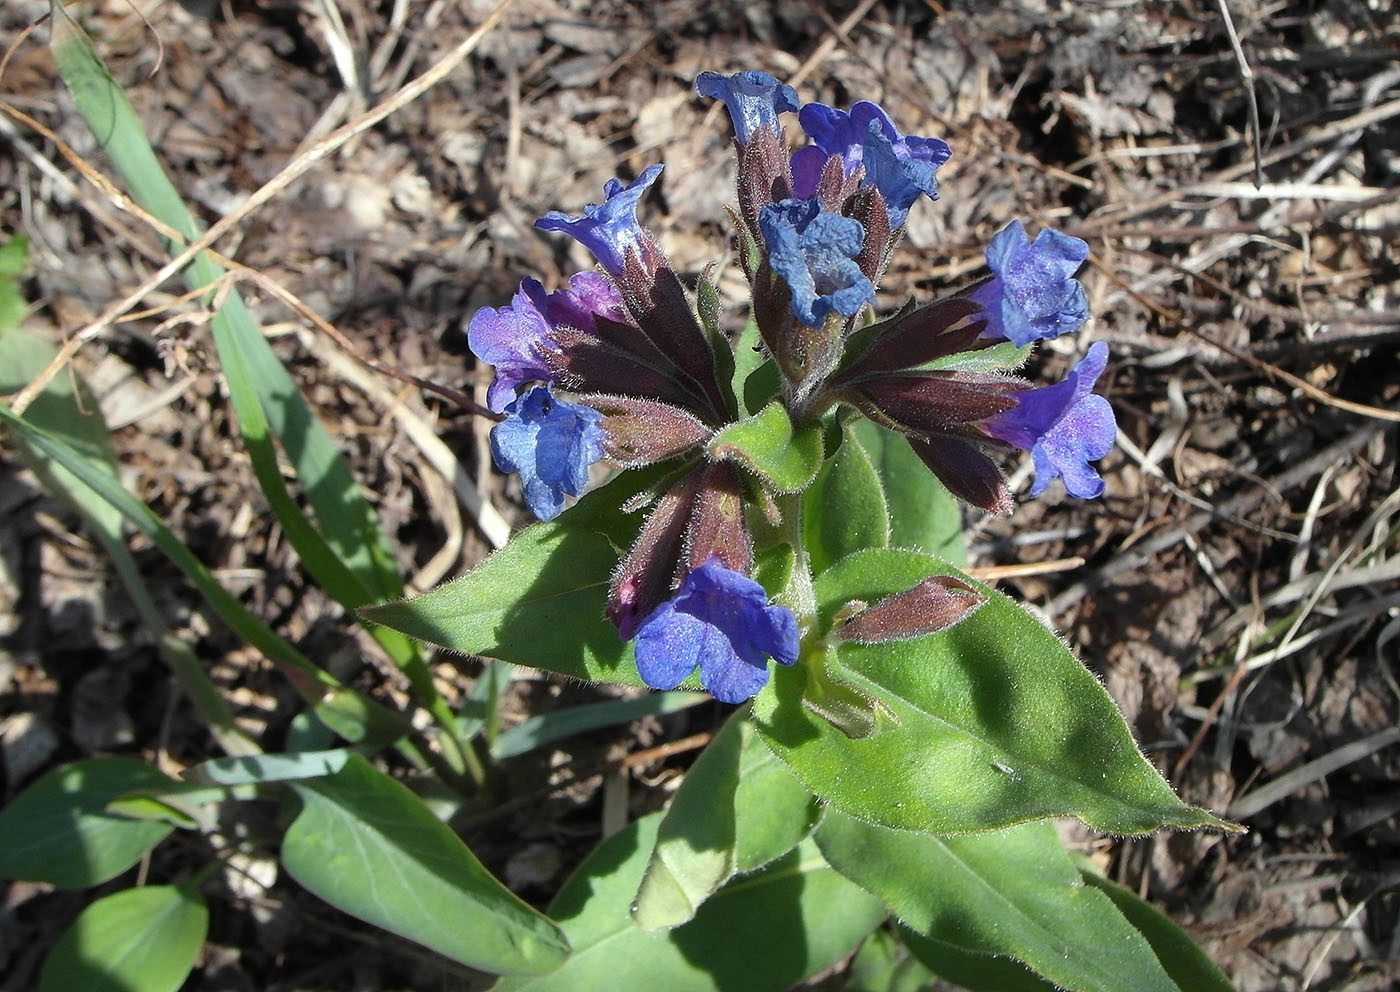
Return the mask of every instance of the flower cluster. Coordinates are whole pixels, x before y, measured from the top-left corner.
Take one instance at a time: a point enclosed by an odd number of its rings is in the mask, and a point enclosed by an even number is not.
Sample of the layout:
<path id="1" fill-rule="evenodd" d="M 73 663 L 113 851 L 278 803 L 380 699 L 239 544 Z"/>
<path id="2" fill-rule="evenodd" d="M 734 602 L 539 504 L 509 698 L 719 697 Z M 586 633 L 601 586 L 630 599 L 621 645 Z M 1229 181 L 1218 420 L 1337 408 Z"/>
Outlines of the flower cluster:
<path id="1" fill-rule="evenodd" d="M 913 204 L 938 197 L 936 174 L 952 153 L 941 139 L 902 134 L 880 106 L 863 100 L 847 110 L 799 101 L 794 90 L 763 72 L 701 73 L 696 92 L 724 102 L 734 127 L 738 168 L 737 251 L 752 290 L 752 321 L 778 383 L 775 396 L 794 425 L 816 424 L 842 404 L 899 433 L 950 491 L 988 512 L 1007 512 L 1012 502 L 997 460 L 1013 447 L 1032 454 L 1036 496 L 1056 477 L 1077 497 L 1097 497 L 1104 485 L 1089 462 L 1105 456 L 1116 437 L 1112 410 L 1092 389 L 1105 366 L 1106 348 L 1096 343 L 1064 381 L 1040 388 L 1010 373 L 1028 345 L 1077 330 L 1089 317 L 1083 288 L 1072 276 L 1088 254 L 1085 242 L 1047 228 L 1032 242 L 1017 221 L 996 234 L 987 251 L 990 275 L 954 296 L 874 322 L 863 320 Z M 800 623 L 788 605 L 774 605 L 753 576 L 755 549 L 748 516 L 758 508 L 775 524 L 776 492 L 709 442 L 744 413 L 732 379 L 732 345 L 711 317 L 703 318 L 655 240 L 637 220 L 638 204 L 663 171 L 654 164 L 627 186 L 613 179 L 581 216 L 550 211 L 536 226 L 568 234 L 591 252 L 602 271 L 578 273 L 554 293 L 526 278 L 509 306 L 476 312 L 466 331 L 473 353 L 496 370 L 487 405 L 503 418 L 492 431 L 492 455 L 503 470 L 520 474 L 527 506 L 542 520 L 553 519 L 586 484 L 589 466 L 601 460 L 626 469 L 670 460 L 675 466 L 612 578 L 606 613 L 624 640 L 633 640 L 638 670 L 648 685 L 671 689 L 699 670 L 700 683 L 720 700 L 742 702 L 767 683 L 769 658 L 789 666 L 799 659 Z M 974 608 L 976 595 L 934 583 L 849 624 L 850 636 L 893 638 L 931 634 Z M 780 115 L 793 112 L 809 143 L 791 152 Z"/>

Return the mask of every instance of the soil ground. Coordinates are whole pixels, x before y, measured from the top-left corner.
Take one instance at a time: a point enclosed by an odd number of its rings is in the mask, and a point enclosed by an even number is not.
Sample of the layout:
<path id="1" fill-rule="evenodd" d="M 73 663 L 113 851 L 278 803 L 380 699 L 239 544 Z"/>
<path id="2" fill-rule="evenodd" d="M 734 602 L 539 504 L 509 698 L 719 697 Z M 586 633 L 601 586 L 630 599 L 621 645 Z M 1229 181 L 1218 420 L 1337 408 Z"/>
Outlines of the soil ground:
<path id="1" fill-rule="evenodd" d="M 730 252 L 722 211 L 733 190 L 728 121 L 689 87 L 698 71 L 765 68 L 826 103 L 878 100 L 906 132 L 944 137 L 955 156 L 939 173 L 942 200 L 917 206 L 883 288 L 881 306 L 940 294 L 976 276 L 988 237 L 1012 217 L 1085 237 L 1094 254 L 1082 274 L 1096 318 L 1084 334 L 1043 347 L 1032 374 L 1058 377 L 1092 338 L 1109 342 L 1113 358 L 1102 383 L 1122 429 L 1101 501 L 1024 497 L 1008 519 L 968 518 L 973 566 L 1003 566 L 1002 585 L 1039 607 L 1108 685 L 1151 756 L 1185 798 L 1245 822 L 1244 836 L 1076 837 L 1109 871 L 1187 927 L 1242 989 L 1387 989 L 1400 982 L 1399 588 L 1395 419 L 1400 395 L 1400 11 L 1387 0 L 1230 3 L 1238 56 L 1216 2 L 869 0 L 860 4 L 521 0 L 443 82 L 356 138 L 243 221 L 219 248 L 291 290 L 368 355 L 435 382 L 481 391 L 487 379 L 465 351 L 464 320 L 480 305 L 502 306 L 525 274 L 555 285 L 590 260 L 531 225 L 542 212 L 597 202 L 604 181 L 664 160 L 667 171 L 643 214 L 687 279 Z M 133 101 L 175 182 L 206 222 L 237 208 L 308 146 L 441 60 L 492 11 L 488 2 L 97 1 L 74 8 Z M 103 555 L 64 508 L 0 446 L 0 717 L 6 801 L 54 764 L 93 754 L 135 754 L 173 771 L 217 753 L 161 663 Z M 172 308 L 108 326 L 75 359 L 112 426 L 125 480 L 251 608 L 301 648 L 392 703 L 408 699 L 392 672 L 365 664 L 342 616 L 307 582 L 270 517 L 234 433 L 206 327 L 166 284 L 135 308 Z M 517 491 L 483 458 L 484 424 L 456 407 L 358 370 L 339 347 L 268 295 L 248 289 L 249 303 L 369 490 L 415 588 L 427 588 L 482 558 L 504 519 L 524 522 Z M 472 849 L 525 897 L 543 903 L 609 823 L 659 806 L 689 755 L 655 746 L 716 728 L 725 708 L 713 705 L 580 738 L 506 766 L 506 794 L 527 799 L 471 826 Z M 157 236 L 80 176 L 51 139 L 0 112 L 0 230 L 30 237 L 29 323 L 60 341 L 159 268 Z M 337 915 L 253 857 L 219 879 L 210 943 L 188 989 L 456 987 L 412 946 Z M 178 573 L 149 543 L 131 542 L 161 613 L 226 689 L 246 728 L 274 744 L 284 737 L 297 700 L 260 658 L 221 627 Z M 0 40 L 16 43 L 0 80 L 0 100 L 36 118 L 98 169 L 109 172 L 59 84 L 47 48 L 41 0 L 9 0 L 0 11 Z M 42 955 L 88 897 L 10 883 L 0 938 L 0 990 L 32 988 Z M 601 697 L 605 690 L 530 678 L 511 685 L 508 718 Z M 449 445 L 490 509 L 461 504 L 404 420 L 414 417 Z M 439 681 L 453 700 L 471 689 L 474 664 L 440 658 Z M 153 877 L 176 878 L 191 855 L 176 849 L 145 868 Z M 732 266 L 723 284 L 736 321 L 743 280 Z M 1249 101 L 1257 102 L 1262 170 L 1257 175 Z"/>

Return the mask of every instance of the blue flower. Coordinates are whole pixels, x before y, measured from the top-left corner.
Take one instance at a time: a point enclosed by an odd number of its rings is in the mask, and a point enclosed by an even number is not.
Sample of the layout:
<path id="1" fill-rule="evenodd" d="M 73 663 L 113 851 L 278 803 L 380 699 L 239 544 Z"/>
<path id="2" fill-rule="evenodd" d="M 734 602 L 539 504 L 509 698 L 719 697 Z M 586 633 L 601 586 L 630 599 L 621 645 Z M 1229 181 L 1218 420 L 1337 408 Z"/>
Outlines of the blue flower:
<path id="1" fill-rule="evenodd" d="M 759 129 L 766 129 L 777 135 L 780 131 L 777 114 L 798 110 L 799 103 L 796 91 L 766 72 L 749 69 L 729 76 L 709 71 L 701 73 L 695 81 L 696 92 L 703 97 L 723 100 L 733 123 L 738 144 L 745 147 Z"/>
<path id="2" fill-rule="evenodd" d="M 769 681 L 767 655 L 785 665 L 792 665 L 798 657 L 799 637 L 795 616 L 785 607 L 767 605 L 767 594 L 759 583 L 725 567 L 713 556 L 706 563 L 691 571 L 671 599 L 656 608 L 642 624 L 635 638 L 635 653 L 639 671 L 645 683 L 659 689 L 674 689 L 698 666 L 702 685 L 719 701 L 738 704 L 756 693 Z"/>
<path id="3" fill-rule="evenodd" d="M 844 317 L 852 317 L 874 297 L 874 287 L 853 259 L 861 250 L 865 234 L 859 220 L 821 211 L 818 201 L 789 199 L 765 206 L 760 212 L 759 225 L 768 248 L 770 265 L 786 282 L 791 292 L 793 314 L 807 326 L 822 327 L 827 314 L 834 311 Z"/>
<path id="4" fill-rule="evenodd" d="M 587 247 L 606 271 L 616 277 L 622 274 L 628 252 L 641 254 L 646 236 L 637 219 L 636 211 L 639 200 L 662 172 L 663 165 L 657 163 L 645 169 L 637 179 L 625 187 L 616 179 L 609 180 L 604 187 L 605 203 L 586 205 L 582 217 L 551 210 L 534 224 L 538 229 L 565 232 Z"/>
<path id="5" fill-rule="evenodd" d="M 847 113 L 817 102 L 806 104 L 799 113 L 799 124 L 825 154 L 842 156 L 848 175 L 863 165 L 866 172 L 861 184 L 875 187 L 884 198 L 892 229 L 904 224 L 909 209 L 921 194 L 938 199 L 935 171 L 951 157 L 951 148 L 941 139 L 901 135 L 885 111 L 873 102 L 859 101 Z M 810 174 L 813 163 L 803 162 L 802 173 Z"/>
<path id="6" fill-rule="evenodd" d="M 506 418 L 491 430 L 491 444 L 494 460 L 501 471 L 520 473 L 525 502 L 538 519 L 547 521 L 554 518 L 563 508 L 565 494 L 579 496 L 587 482 L 589 466 L 604 456 L 604 433 L 600 425 L 603 415 L 588 407 L 570 403 L 554 397 L 548 386 L 536 386 L 506 407 Z"/>
<path id="7" fill-rule="evenodd" d="M 1096 498 L 1104 492 L 1104 482 L 1088 462 L 1104 457 L 1111 449 L 1117 433 L 1113 411 L 1106 399 L 1090 392 L 1106 365 L 1108 350 L 1104 342 L 1097 342 L 1061 383 L 1020 393 L 1017 407 L 987 419 L 983 425 L 989 435 L 1031 452 L 1036 476 L 1029 495 L 1038 497 L 1055 477 L 1061 477 L 1069 494 L 1081 498 Z"/>
<path id="8" fill-rule="evenodd" d="M 985 253 L 994 278 L 975 289 L 968 297 L 983 307 L 989 321 L 983 337 L 1004 337 L 1023 347 L 1038 339 L 1051 339 L 1078 330 L 1090 316 L 1083 286 L 1072 277 L 1089 252 L 1085 241 L 1048 228 L 1041 230 L 1032 245 L 1019 221 L 1014 221 L 995 235 Z"/>

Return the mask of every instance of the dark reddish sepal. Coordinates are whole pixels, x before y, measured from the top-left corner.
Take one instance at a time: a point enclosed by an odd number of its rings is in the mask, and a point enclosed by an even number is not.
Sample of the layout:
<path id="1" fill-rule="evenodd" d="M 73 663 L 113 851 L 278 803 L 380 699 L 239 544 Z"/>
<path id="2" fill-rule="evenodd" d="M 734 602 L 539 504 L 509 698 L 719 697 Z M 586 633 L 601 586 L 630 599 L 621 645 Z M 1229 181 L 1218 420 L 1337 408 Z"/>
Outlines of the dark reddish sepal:
<path id="1" fill-rule="evenodd" d="M 678 481 L 662 496 L 644 524 L 634 544 L 613 575 L 605 613 L 618 629 L 623 641 L 631 640 L 642 622 L 656 607 L 669 598 L 684 544 L 685 534 L 704 473 L 703 468 L 697 468 Z"/>
<path id="2" fill-rule="evenodd" d="M 911 447 L 924 463 L 953 495 L 990 513 L 1005 514 L 1012 510 L 1012 501 L 1003 476 L 995 463 L 975 444 L 961 438 L 944 436 L 916 437 L 910 435 L 907 439 Z"/>
<path id="3" fill-rule="evenodd" d="M 967 319 L 982 311 L 979 306 L 965 299 L 951 297 L 896 317 L 873 332 L 873 342 L 839 374 L 841 380 L 850 381 L 872 374 L 913 369 L 945 357 L 967 351 L 974 345 L 986 322 Z"/>
<path id="4" fill-rule="evenodd" d="M 713 430 L 688 411 L 666 403 L 641 398 L 599 394 L 584 394 L 578 397 L 579 402 L 603 414 L 604 447 L 608 459 L 622 467 L 638 467 L 678 455 L 703 443 L 712 435 Z"/>
<path id="5" fill-rule="evenodd" d="M 945 576 L 933 576 L 923 580 L 912 588 L 889 597 L 859 612 L 832 631 L 832 638 L 869 645 L 908 640 L 941 632 L 966 618 L 986 601 L 986 597 L 958 579 Z"/>
<path id="6" fill-rule="evenodd" d="M 694 503 L 691 522 L 686 535 L 685 563 L 688 570 L 697 568 L 715 556 L 729 570 L 745 575 L 751 574 L 753 566 L 753 549 L 744 514 L 745 503 L 741 480 L 732 463 L 718 462 L 709 464 L 704 470 L 704 477 Z"/>

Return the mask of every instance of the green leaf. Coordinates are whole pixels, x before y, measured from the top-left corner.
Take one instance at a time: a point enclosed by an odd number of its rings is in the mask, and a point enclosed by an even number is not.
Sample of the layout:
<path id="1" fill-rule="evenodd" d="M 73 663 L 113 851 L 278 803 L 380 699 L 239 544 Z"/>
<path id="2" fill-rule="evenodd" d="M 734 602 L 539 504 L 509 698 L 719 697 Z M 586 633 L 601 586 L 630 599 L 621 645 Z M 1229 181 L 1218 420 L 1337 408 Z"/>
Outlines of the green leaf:
<path id="1" fill-rule="evenodd" d="M 41 992 L 176 992 L 188 976 L 203 945 L 208 927 L 208 910 L 198 892 L 188 887 L 148 886 L 118 892 L 102 898 L 87 906 L 56 944 L 44 964 L 40 986 Z"/>
<path id="2" fill-rule="evenodd" d="M 594 729 L 633 721 L 648 716 L 672 713 L 710 701 L 710 696 L 700 693 L 676 691 L 650 694 L 633 699 L 608 701 L 572 707 L 528 719 L 499 735 L 491 749 L 492 758 L 501 760 L 523 754 L 557 740 Z"/>
<path id="3" fill-rule="evenodd" d="M 754 871 L 792 850 L 808 835 L 821 814 L 815 800 L 758 738 L 746 708 L 736 711 L 686 775 L 659 828 L 658 839 L 633 906 L 633 916 L 639 926 L 649 930 L 674 927 L 691 920 L 702 903 L 734 875 Z"/>
<path id="4" fill-rule="evenodd" d="M 16 277 L 22 274 L 28 263 L 28 241 L 23 235 L 17 235 L 0 244 L 0 335 L 18 325 L 27 308 Z"/>
<path id="5" fill-rule="evenodd" d="M 936 976 L 909 952 L 889 930 L 882 928 L 874 932 L 864 941 L 852 960 L 847 972 L 843 992 L 924 992 L 933 986 Z"/>
<path id="6" fill-rule="evenodd" d="M 390 549 L 373 512 L 330 435 L 312 413 L 289 375 L 263 336 L 237 293 L 231 293 L 211 322 L 216 346 L 225 365 L 240 350 L 273 430 L 282 441 L 335 556 L 356 574 L 377 600 L 402 594 L 402 584 Z M 145 137 L 140 121 L 121 87 L 113 80 L 87 38 L 57 1 L 51 5 L 53 36 L 51 47 L 55 62 L 79 112 L 135 198 L 146 209 L 190 242 L 201 232 Z M 225 272 L 207 253 L 200 253 L 183 273 L 190 289 L 209 287 Z M 172 252 L 181 246 L 166 242 Z"/>
<path id="7" fill-rule="evenodd" d="M 857 550 L 888 546 L 890 537 L 889 514 L 880 477 L 851 425 L 842 428 L 841 445 L 826 462 L 815 482 L 803 495 L 803 541 L 809 557 L 809 565 L 814 574 L 819 574 L 836 561 Z"/>
<path id="8" fill-rule="evenodd" d="M 0 812 L 0 876 L 46 882 L 62 888 L 79 888 L 99 884 L 124 872 L 171 832 L 170 824 L 113 815 L 105 811 L 109 802 L 121 794 L 139 789 L 176 787 L 180 784 L 140 761 L 123 758 L 96 758 L 62 766 L 45 774 Z"/>
<path id="9" fill-rule="evenodd" d="M 923 367 L 934 369 L 953 369 L 965 371 L 990 372 L 1019 369 L 1024 364 L 1034 349 L 1033 345 L 1019 346 L 1008 340 L 987 348 L 954 354 L 932 362 Z"/>
<path id="10" fill-rule="evenodd" d="M 215 759 L 194 766 L 181 773 L 188 782 L 203 784 L 228 786 L 289 781 L 321 777 L 337 773 L 345 766 L 350 753 L 343 748 L 310 752 L 273 754 Z"/>
<path id="11" fill-rule="evenodd" d="M 958 565 L 966 564 L 966 555 L 962 527 L 961 506 L 923 463 L 902 436 L 861 417 L 850 426 L 854 435 L 859 438 L 883 485 L 889 512 L 889 547 L 920 550 Z"/>
<path id="12" fill-rule="evenodd" d="M 776 367 L 769 362 L 763 349 L 756 320 L 751 314 L 734 346 L 734 368 L 731 387 L 739 403 L 741 416 L 749 416 L 761 409 L 772 397 L 779 384 Z M 772 373 L 771 387 L 764 395 L 755 397 L 756 401 L 751 406 L 748 385 L 755 372 L 766 363 Z"/>
<path id="13" fill-rule="evenodd" d="M 989 598 L 972 616 L 942 633 L 910 641 L 871 646 L 815 646 L 797 666 L 775 669 L 773 681 L 754 699 L 755 720 L 766 741 L 814 793 L 837 809 L 874 823 L 933 833 L 956 833 L 992 829 L 1041 817 L 1071 814 L 1095 829 L 1122 834 L 1143 834 L 1162 827 L 1236 829 L 1203 810 L 1183 804 L 1136 747 L 1125 721 L 1100 683 L 1049 630 L 1007 598 L 933 558 L 911 551 L 871 550 L 847 557 L 816 579 L 815 592 L 822 622 L 829 625 L 834 612 L 854 599 L 872 603 L 936 574 L 956 575 Z M 893 725 L 854 740 L 803 706 L 809 666 L 824 663 L 830 676 L 868 694 L 894 716 Z"/>
<path id="14" fill-rule="evenodd" d="M 693 918 L 700 905 L 734 873 L 736 825 L 735 799 L 740 780 L 740 764 L 745 748 L 747 718 L 734 714 L 690 768 L 658 828 L 656 842 L 631 909 L 636 924 L 647 931 L 675 927 Z M 750 730 L 748 742 L 756 743 Z"/>
<path id="15" fill-rule="evenodd" d="M 569 954 L 569 942 L 554 924 L 511 893 L 479 863 L 462 841 L 403 785 L 376 770 L 364 758 L 353 754 L 334 776 L 291 784 L 304 805 L 283 838 L 282 860 L 289 873 L 308 890 L 347 913 L 426 946 L 458 962 L 489 972 L 534 974 L 555 969 Z"/>
<path id="16" fill-rule="evenodd" d="M 620 507 L 660 476 L 655 470 L 628 472 L 584 498 L 553 521 L 530 526 L 464 576 L 414 599 L 361 609 L 362 617 L 447 649 L 553 671 L 583 679 L 644 685 L 636 670 L 631 643 L 624 643 L 604 614 L 610 575 L 634 538 L 645 516 L 642 512 L 624 513 Z"/>
<path id="17" fill-rule="evenodd" d="M 1005 831 L 972 835 L 938 837 L 876 826 L 830 810 L 814 836 L 831 866 L 884 901 L 904 924 L 927 936 L 976 953 L 1014 957 L 1059 986 L 1077 992 L 1179 992 L 1140 933 L 1126 921 L 1107 897 L 1084 883 L 1050 822 L 1024 824 Z"/>
<path id="18" fill-rule="evenodd" d="M 823 459 L 821 424 L 793 425 L 781 400 L 774 400 L 755 415 L 730 425 L 719 432 L 709 441 L 708 452 L 712 459 L 736 461 L 757 475 L 771 489 L 780 493 L 795 493 L 809 485 L 820 470 Z"/>
<path id="19" fill-rule="evenodd" d="M 630 826 L 602 843 L 579 868 L 550 907 L 551 916 L 560 922 L 576 949 L 572 957 L 555 973 L 530 980 L 506 979 L 497 992 L 574 992 L 578 990 L 652 988 L 676 992 L 741 989 L 745 992 L 779 992 L 832 965 L 885 918 L 884 906 L 827 867 L 810 840 L 755 874 L 737 878 L 709 899 L 691 922 L 673 930 L 648 932 L 634 925 L 628 909 L 654 845 L 660 816 L 651 816 Z"/>
<path id="20" fill-rule="evenodd" d="M 16 416 L 10 408 L 0 403 L 0 420 L 9 426 L 15 435 L 65 468 L 108 503 L 120 510 L 125 520 L 143 533 L 184 572 L 223 620 L 242 637 L 275 664 L 314 708 L 323 722 L 349 740 L 385 741 L 401 735 L 406 722 L 397 714 L 341 686 L 337 680 L 319 668 L 249 612 L 236 597 L 229 593 L 151 509 L 64 440 Z"/>
<path id="21" fill-rule="evenodd" d="M 979 954 L 945 942 L 926 938 L 905 927 L 899 927 L 901 938 L 916 960 L 942 978 L 969 992 L 1061 992 L 1058 986 L 1042 978 L 1016 960 Z"/>
<path id="22" fill-rule="evenodd" d="M 137 565 L 125 544 L 122 512 L 99 495 L 88 484 L 20 432 L 10 432 L 19 453 L 47 490 L 65 500 L 102 544 L 145 626 L 151 632 L 163 660 L 169 665 L 221 746 L 233 753 L 249 753 L 258 749 L 235 725 L 231 710 L 189 648 L 169 634 Z M 101 475 L 110 486 L 121 488 L 118 466 L 101 409 L 81 378 L 71 368 L 53 377 L 26 410 L 26 420 L 66 443 L 82 462 L 86 472 Z M 0 320 L 0 395 L 16 393 L 40 375 L 59 353 L 51 342 L 20 327 L 4 328 Z M 0 278 L 0 294 L 6 280 Z"/>
<path id="23" fill-rule="evenodd" d="M 1175 983 L 1187 992 L 1234 992 L 1234 988 L 1228 979 L 1184 931 L 1157 909 L 1128 890 L 1093 872 L 1080 868 L 1082 881 L 1106 895 L 1130 924 L 1143 934 Z"/>

